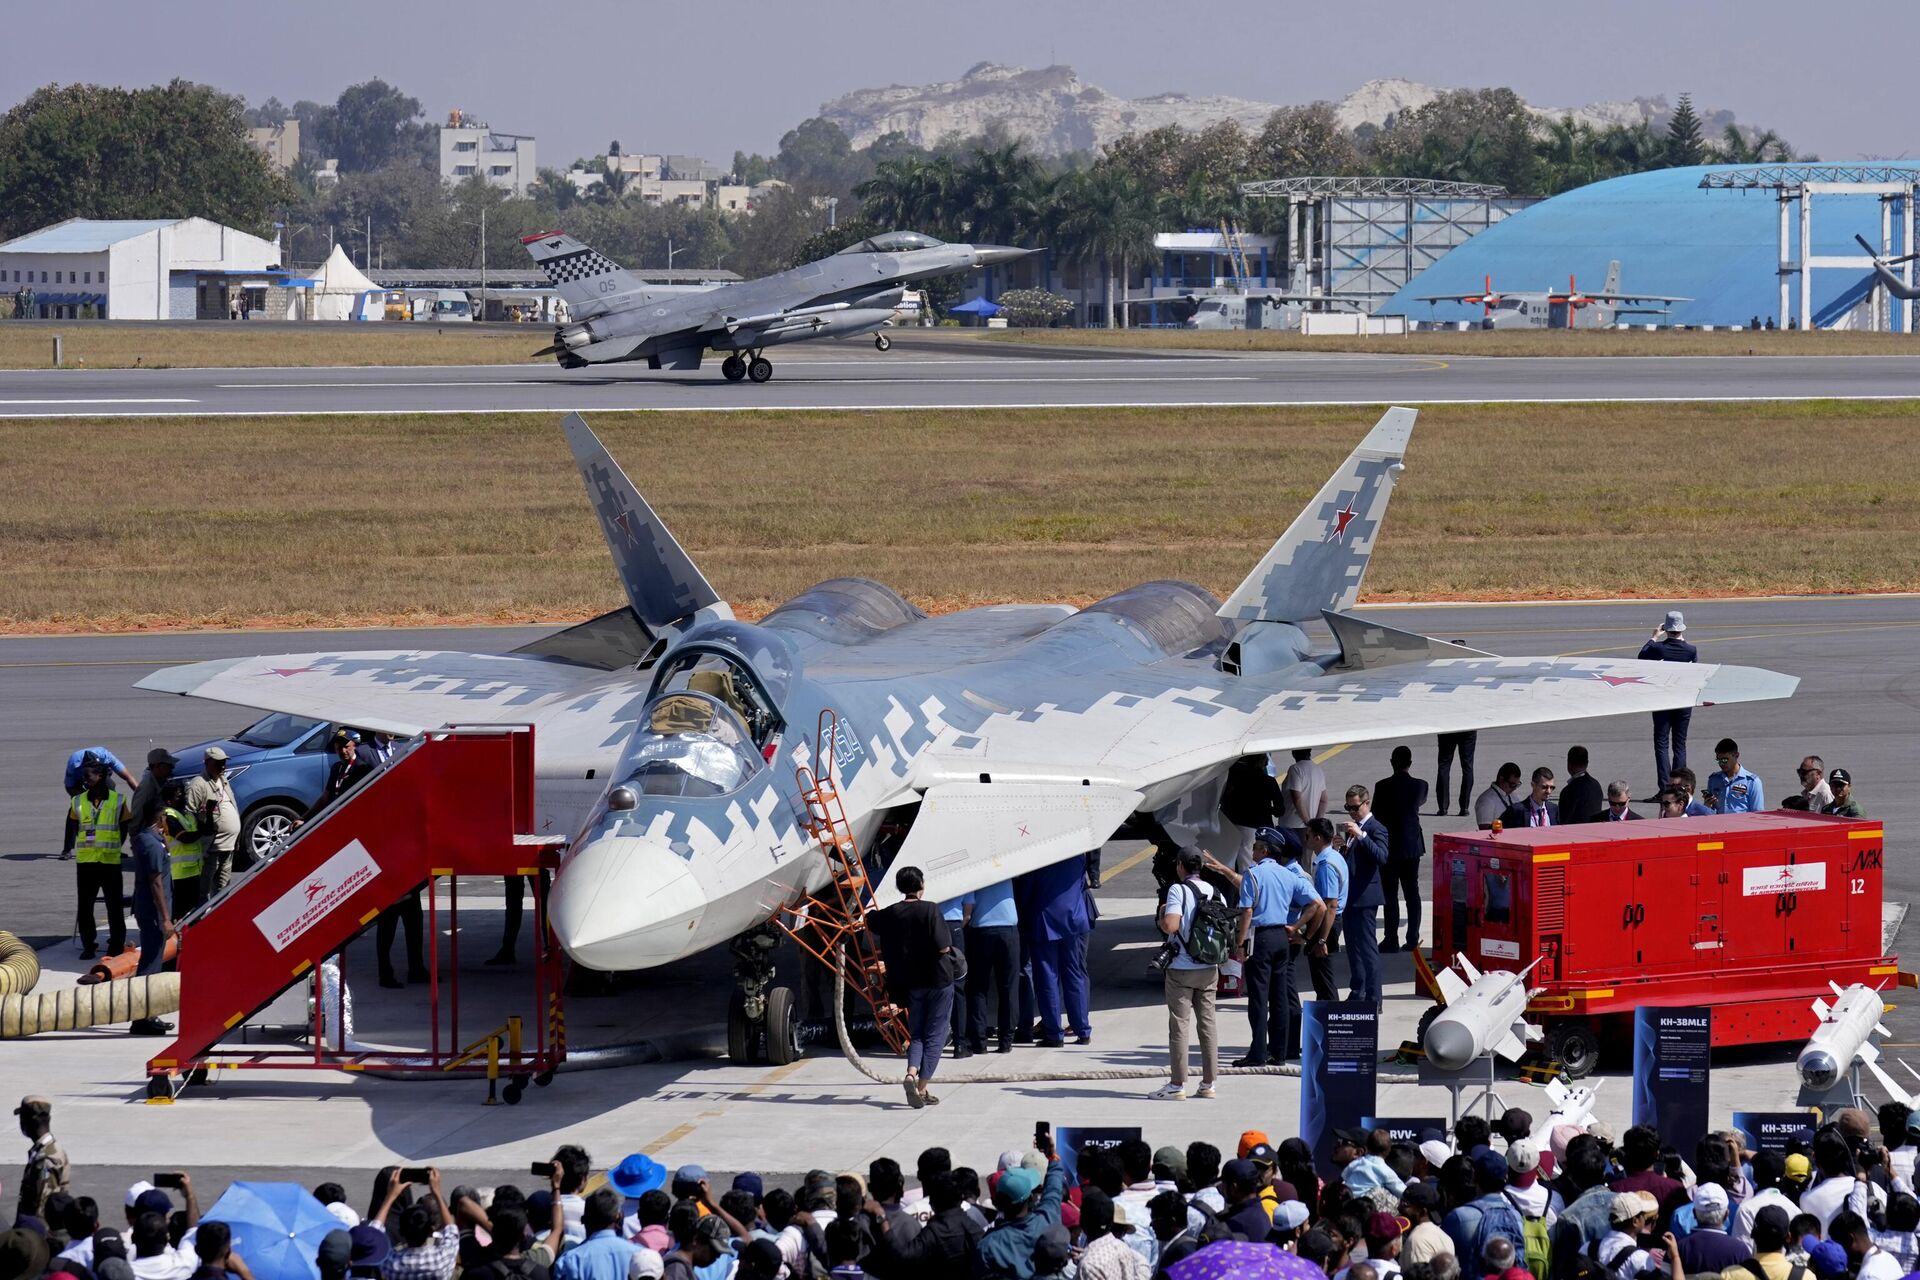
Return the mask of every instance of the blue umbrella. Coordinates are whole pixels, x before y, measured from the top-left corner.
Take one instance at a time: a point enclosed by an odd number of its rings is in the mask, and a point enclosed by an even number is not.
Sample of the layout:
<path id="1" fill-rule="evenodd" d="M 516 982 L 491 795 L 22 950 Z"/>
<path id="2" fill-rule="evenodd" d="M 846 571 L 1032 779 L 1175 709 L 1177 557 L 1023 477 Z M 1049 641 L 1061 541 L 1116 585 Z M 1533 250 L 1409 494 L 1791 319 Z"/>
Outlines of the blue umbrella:
<path id="1" fill-rule="evenodd" d="M 319 1246 L 329 1232 L 342 1229 L 341 1222 L 305 1188 L 295 1183 L 263 1182 L 234 1182 L 201 1218 L 226 1223 L 232 1232 L 232 1248 L 243 1257 L 257 1280 L 318 1280 L 316 1257 Z"/>

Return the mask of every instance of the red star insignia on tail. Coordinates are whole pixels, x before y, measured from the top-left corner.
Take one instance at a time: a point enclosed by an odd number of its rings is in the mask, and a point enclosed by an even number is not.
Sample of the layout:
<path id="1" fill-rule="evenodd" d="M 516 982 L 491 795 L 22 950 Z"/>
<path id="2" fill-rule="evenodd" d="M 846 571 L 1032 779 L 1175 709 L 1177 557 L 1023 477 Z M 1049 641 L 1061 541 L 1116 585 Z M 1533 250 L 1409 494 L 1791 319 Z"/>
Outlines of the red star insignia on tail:
<path id="1" fill-rule="evenodd" d="M 1331 541 L 1340 540 L 1343 536 L 1346 529 L 1356 516 L 1354 509 L 1354 500 L 1350 499 L 1345 508 L 1334 515 L 1334 526 L 1330 530 L 1326 540 Z"/>
<path id="2" fill-rule="evenodd" d="M 631 512 L 624 510 L 612 520 L 614 525 L 618 528 L 629 542 L 635 542 L 636 538 L 631 524 L 632 518 Z"/>
<path id="3" fill-rule="evenodd" d="M 270 673 L 284 678 L 318 669 L 312 666 L 297 668 L 276 668 L 270 669 Z"/>

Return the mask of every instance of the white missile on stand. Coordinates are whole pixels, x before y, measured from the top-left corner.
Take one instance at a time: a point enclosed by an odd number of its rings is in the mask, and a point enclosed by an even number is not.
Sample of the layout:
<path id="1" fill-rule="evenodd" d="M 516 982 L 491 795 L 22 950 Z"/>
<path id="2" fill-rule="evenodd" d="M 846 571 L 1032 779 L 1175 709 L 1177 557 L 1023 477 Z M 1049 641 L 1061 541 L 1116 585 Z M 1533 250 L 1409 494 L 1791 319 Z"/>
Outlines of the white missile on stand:
<path id="1" fill-rule="evenodd" d="M 1824 998 L 1816 998 L 1811 1008 L 1821 1021 L 1796 1059 L 1796 1069 L 1802 1081 L 1801 1104 L 1808 1105 L 1837 1102 L 1841 1105 L 1853 1105 L 1858 1101 L 1855 1088 L 1856 1068 L 1864 1065 L 1897 1100 L 1906 1101 L 1908 1096 L 1879 1065 L 1879 1051 L 1872 1037 L 1891 1034 L 1880 1020 L 1885 1008 L 1880 991 L 1860 983 L 1844 988 L 1829 982 L 1836 999 L 1830 1006 Z"/>
<path id="2" fill-rule="evenodd" d="M 1464 955 L 1454 957 L 1465 981 L 1448 966 L 1435 976 L 1446 1003 L 1423 1036 L 1422 1047 L 1429 1062 L 1445 1071 L 1461 1071 L 1482 1056 L 1492 1053 L 1516 1062 L 1527 1053 L 1528 1045 L 1541 1039 L 1544 1032 L 1523 1020 L 1527 1003 L 1536 992 L 1528 989 L 1525 980 L 1541 959 L 1519 972 L 1496 971 L 1482 975 Z"/>
<path id="3" fill-rule="evenodd" d="M 1592 1087 L 1571 1085 L 1557 1078 L 1548 1081 L 1544 1090 L 1550 1104 L 1550 1113 L 1537 1125 L 1530 1136 L 1542 1150 L 1549 1149 L 1554 1129 L 1568 1124 L 1584 1131 L 1591 1122 L 1598 1084 Z"/>

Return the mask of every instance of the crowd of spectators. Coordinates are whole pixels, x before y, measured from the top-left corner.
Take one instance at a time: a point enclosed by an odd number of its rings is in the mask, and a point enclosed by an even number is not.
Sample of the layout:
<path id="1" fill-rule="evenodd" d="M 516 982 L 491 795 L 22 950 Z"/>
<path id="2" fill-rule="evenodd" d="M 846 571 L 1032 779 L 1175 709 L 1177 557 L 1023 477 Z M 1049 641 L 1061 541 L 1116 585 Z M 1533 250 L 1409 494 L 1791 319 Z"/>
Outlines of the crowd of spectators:
<path id="1" fill-rule="evenodd" d="M 568 1144 L 538 1167 L 537 1186 L 443 1187 L 438 1169 L 384 1169 L 375 1177 L 363 1217 L 336 1181 L 313 1186 L 312 1195 L 340 1224 L 311 1248 L 320 1280 L 641 1280 L 960 1279 L 1053 1276 L 1090 1280 L 1184 1280 L 1183 1262 L 1224 1243 L 1251 1269 L 1248 1248 L 1332 1280 L 1700 1280 L 1899 1280 L 1914 1273 L 1920 1253 L 1920 1208 L 1912 1185 L 1920 1118 L 1896 1102 L 1872 1117 L 1854 1108 L 1788 1138 L 1784 1150 L 1752 1151 L 1739 1131 L 1710 1132 L 1684 1158 L 1648 1126 L 1629 1128 L 1616 1145 L 1604 1125 L 1537 1124 L 1520 1109 L 1395 1141 L 1387 1129 L 1330 1131 L 1330 1160 L 1321 1170 L 1305 1140 L 1245 1131 L 1228 1153 L 1205 1141 L 1154 1149 L 1138 1138 L 1080 1149 L 1072 1176 L 1043 1125 L 1030 1148 L 1003 1151 L 984 1175 L 938 1147 L 920 1152 L 911 1180 L 895 1159 L 877 1158 L 862 1173 L 813 1170 L 784 1187 L 753 1171 L 736 1174 L 722 1193 L 698 1164 L 670 1170 L 641 1153 L 596 1173 L 586 1150 Z M 126 1189 L 123 1221 L 104 1221 L 100 1204 L 70 1192 L 71 1167 L 49 1135 L 44 1100 L 27 1099 L 20 1114 L 32 1147 L 13 1228 L 0 1237 L 0 1280 L 258 1280 L 218 1211 L 203 1216 L 188 1174 L 160 1175 Z M 1205 1275 L 1273 1274 L 1203 1268 Z"/>

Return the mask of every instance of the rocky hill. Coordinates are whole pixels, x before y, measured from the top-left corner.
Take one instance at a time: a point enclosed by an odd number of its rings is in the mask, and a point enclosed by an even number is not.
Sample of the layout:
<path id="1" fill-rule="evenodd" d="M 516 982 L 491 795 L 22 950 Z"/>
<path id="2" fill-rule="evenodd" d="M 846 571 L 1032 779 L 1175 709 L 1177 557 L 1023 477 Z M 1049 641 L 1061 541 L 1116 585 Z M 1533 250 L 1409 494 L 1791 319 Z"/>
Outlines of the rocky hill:
<path id="1" fill-rule="evenodd" d="M 898 131 L 914 144 L 930 147 L 945 136 L 973 136 L 997 127 L 1025 140 L 1041 153 L 1053 155 L 1097 148 L 1121 136 L 1172 124 L 1195 130 L 1229 118 L 1256 132 L 1278 105 L 1229 96 L 1170 93 L 1128 100 L 1083 81 L 1072 67 L 1061 65 L 1038 70 L 981 62 L 957 80 L 922 86 L 899 86 L 857 90 L 822 105 L 819 115 L 840 125 L 856 147 L 865 147 L 884 134 Z M 1367 81 L 1336 104 L 1339 118 L 1347 128 L 1384 125 L 1395 113 L 1422 106 L 1444 90 L 1402 78 Z M 1533 107 L 1544 118 L 1558 118 L 1570 111 L 1576 119 L 1597 126 L 1648 121 L 1662 128 L 1672 108 L 1665 97 L 1642 98 L 1570 108 Z M 1731 113 L 1695 106 L 1710 137 L 1733 119 Z"/>

